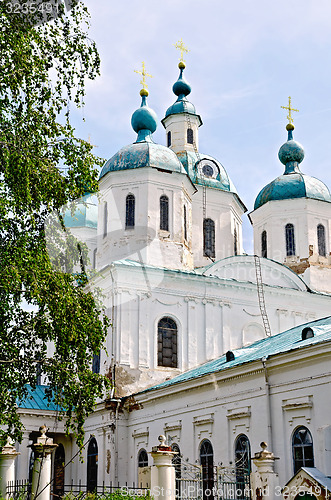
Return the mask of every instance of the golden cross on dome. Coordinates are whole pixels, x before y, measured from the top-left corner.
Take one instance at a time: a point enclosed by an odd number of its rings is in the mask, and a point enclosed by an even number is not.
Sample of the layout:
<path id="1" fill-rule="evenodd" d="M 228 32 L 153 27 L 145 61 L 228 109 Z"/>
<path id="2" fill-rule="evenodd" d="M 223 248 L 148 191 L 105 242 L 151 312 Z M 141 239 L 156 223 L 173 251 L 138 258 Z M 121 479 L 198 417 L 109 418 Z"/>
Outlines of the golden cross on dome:
<path id="1" fill-rule="evenodd" d="M 147 77 L 151 77 L 152 79 L 152 75 L 147 73 L 146 70 L 145 66 L 145 62 L 143 60 L 142 65 L 142 71 L 136 70 L 133 71 L 141 75 L 142 75 L 142 79 L 140 82 L 143 88 L 143 89 L 147 90 L 146 76 Z"/>
<path id="2" fill-rule="evenodd" d="M 184 62 L 183 55 L 189 51 L 190 50 L 186 47 L 185 46 L 181 38 L 175 45 L 174 43 L 175 48 L 181 51 L 181 55 L 180 60 L 182 62 Z"/>
<path id="3" fill-rule="evenodd" d="M 287 118 L 290 124 L 293 124 L 293 119 L 291 113 L 292 111 L 299 112 L 299 110 L 291 107 L 291 98 L 289 95 L 289 105 L 286 107 L 282 106 L 280 107 L 289 111 Z"/>

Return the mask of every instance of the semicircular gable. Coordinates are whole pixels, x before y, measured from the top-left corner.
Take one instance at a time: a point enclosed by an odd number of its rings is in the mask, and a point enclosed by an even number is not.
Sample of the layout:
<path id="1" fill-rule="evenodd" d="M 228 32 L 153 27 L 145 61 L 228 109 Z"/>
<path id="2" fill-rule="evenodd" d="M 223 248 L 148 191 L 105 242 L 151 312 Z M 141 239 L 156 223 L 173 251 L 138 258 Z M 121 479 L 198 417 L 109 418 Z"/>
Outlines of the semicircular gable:
<path id="1" fill-rule="evenodd" d="M 240 255 L 226 258 L 216 262 L 205 268 L 203 275 L 208 276 L 216 276 L 222 279 L 229 279 L 244 282 L 256 283 L 256 269 L 254 256 L 246 255 Z M 264 258 L 260 258 L 263 285 L 275 286 L 297 290 L 305 291 L 309 290 L 304 281 L 295 273 L 290 269 L 285 266 L 270 259 Z"/>

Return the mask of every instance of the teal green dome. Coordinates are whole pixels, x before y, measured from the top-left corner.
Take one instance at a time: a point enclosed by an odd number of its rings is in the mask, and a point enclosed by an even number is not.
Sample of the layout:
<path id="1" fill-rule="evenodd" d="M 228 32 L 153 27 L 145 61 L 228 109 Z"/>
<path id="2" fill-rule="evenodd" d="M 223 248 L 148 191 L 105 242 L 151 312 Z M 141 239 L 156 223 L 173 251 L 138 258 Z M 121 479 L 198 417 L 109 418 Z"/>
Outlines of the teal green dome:
<path id="1" fill-rule="evenodd" d="M 151 135 L 156 130 L 157 126 L 157 115 L 152 109 L 148 107 L 146 97 L 148 96 L 143 95 L 142 100 L 141 107 L 136 110 L 133 114 L 131 119 L 131 123 L 132 127 L 136 133 L 138 133 L 143 130 L 149 131 Z"/>
<path id="2" fill-rule="evenodd" d="M 174 152 L 170 149 L 162 145 L 155 144 L 151 136 L 151 134 L 155 131 L 157 123 L 156 113 L 147 106 L 147 90 L 141 90 L 142 100 L 141 107 L 133 113 L 131 121 L 132 127 L 138 134 L 136 142 L 126 146 L 121 149 L 111 158 L 104 164 L 100 174 L 99 179 L 103 178 L 108 172 L 118 171 L 148 167 L 160 169 L 171 172 L 186 173 L 181 163 Z"/>
<path id="3" fill-rule="evenodd" d="M 279 150 L 278 156 L 280 161 L 286 166 L 289 162 L 294 162 L 301 163 L 304 158 L 304 150 L 302 145 L 292 139 L 283 144 Z"/>
<path id="4" fill-rule="evenodd" d="M 80 201 L 76 203 L 74 211 L 72 215 L 70 208 L 66 210 L 63 218 L 64 219 L 64 223 L 67 228 L 83 227 L 87 227 L 95 229 L 97 228 L 98 214 L 98 200 L 96 194 L 87 194 Z"/>
<path id="5" fill-rule="evenodd" d="M 183 75 L 183 72 L 184 68 L 180 68 L 180 75 L 178 79 L 173 86 L 172 91 L 173 89 L 174 94 L 178 96 L 185 96 L 189 95 L 191 91 L 191 87 Z"/>
<path id="6" fill-rule="evenodd" d="M 174 152 L 165 146 L 157 144 L 151 141 L 147 141 L 143 142 L 137 142 L 124 147 L 121 149 L 111 158 L 104 164 L 99 179 L 105 176 L 108 172 L 117 171 L 147 167 L 156 168 L 168 171 L 182 173 L 186 173 L 181 163 Z"/>
<path id="7" fill-rule="evenodd" d="M 304 174 L 300 171 L 299 165 L 304 158 L 304 150 L 300 143 L 293 140 L 292 130 L 294 126 L 288 129 L 288 139 L 286 143 L 281 146 L 278 155 L 280 160 L 285 166 L 284 174 L 278 177 L 262 189 L 255 200 L 254 209 L 255 210 L 269 201 L 300 198 L 308 198 L 331 202 L 330 192 L 326 185 L 318 179 Z"/>
<path id="8" fill-rule="evenodd" d="M 232 192 L 237 194 L 237 191 L 226 170 L 221 163 L 210 155 L 199 153 L 199 158 L 194 151 L 184 151 L 177 154 L 192 182 L 199 185 L 203 185 L 226 191 Z M 206 177 L 199 166 L 203 162 L 211 166 L 213 170 L 213 176 Z"/>
<path id="9" fill-rule="evenodd" d="M 178 97 L 175 103 L 168 108 L 165 114 L 165 118 L 171 115 L 183 113 L 186 113 L 198 116 L 201 126 L 202 121 L 199 115 L 197 115 L 195 107 L 187 98 L 191 91 L 191 87 L 184 77 L 183 75 L 184 67 L 180 67 L 180 74 L 177 81 L 174 84 L 172 89 L 174 93 Z M 161 122 L 163 123 L 164 118 Z"/>

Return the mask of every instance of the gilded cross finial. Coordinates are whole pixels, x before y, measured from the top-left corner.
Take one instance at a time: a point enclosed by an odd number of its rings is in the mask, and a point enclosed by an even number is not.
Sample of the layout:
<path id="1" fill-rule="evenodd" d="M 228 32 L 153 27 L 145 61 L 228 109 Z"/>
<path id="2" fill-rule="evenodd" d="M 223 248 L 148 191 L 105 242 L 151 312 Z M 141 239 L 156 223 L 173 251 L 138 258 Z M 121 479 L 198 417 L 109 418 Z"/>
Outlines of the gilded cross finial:
<path id="1" fill-rule="evenodd" d="M 184 58 L 183 60 L 184 53 L 190 52 L 188 51 L 190 50 L 186 47 L 185 46 L 181 38 L 175 45 L 174 43 L 175 48 L 179 50 L 180 50 L 181 53 L 180 62 L 184 63 Z"/>
<path id="2" fill-rule="evenodd" d="M 289 111 L 287 118 L 289 122 L 289 124 L 293 124 L 293 120 L 291 112 L 293 111 L 298 112 L 299 112 L 299 110 L 291 107 L 291 98 L 289 95 L 289 105 L 286 107 L 282 106 L 280 107 Z"/>
<path id="3" fill-rule="evenodd" d="M 142 65 L 142 71 L 136 70 L 133 71 L 141 75 L 142 75 L 142 79 L 140 82 L 143 88 L 141 91 L 141 94 L 144 95 L 148 95 L 146 79 L 146 77 L 151 77 L 152 79 L 152 75 L 147 73 L 146 70 L 145 66 L 145 62 L 143 60 Z"/>

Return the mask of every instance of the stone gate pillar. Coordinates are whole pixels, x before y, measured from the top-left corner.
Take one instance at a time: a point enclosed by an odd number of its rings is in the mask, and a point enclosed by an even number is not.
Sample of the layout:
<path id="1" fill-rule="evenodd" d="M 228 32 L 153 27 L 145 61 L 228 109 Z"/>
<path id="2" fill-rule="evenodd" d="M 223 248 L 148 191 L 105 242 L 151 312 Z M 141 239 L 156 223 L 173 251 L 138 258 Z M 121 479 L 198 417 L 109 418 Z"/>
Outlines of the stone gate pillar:
<path id="1" fill-rule="evenodd" d="M 253 460 L 257 470 L 251 473 L 251 478 L 252 500 L 279 500 L 279 481 L 278 474 L 275 473 L 274 469 L 274 465 L 276 458 L 273 453 L 267 450 L 267 443 L 263 442 L 260 444 L 262 451 L 255 453 Z"/>
<path id="2" fill-rule="evenodd" d="M 14 447 L 10 443 L 10 438 L 8 438 L 6 445 L 2 447 L 2 450 L 0 454 L 0 494 L 3 498 L 7 498 L 11 495 L 7 495 L 7 486 L 10 482 L 14 483 L 15 479 L 15 459 L 19 454 Z"/>
<path id="3" fill-rule="evenodd" d="M 53 444 L 53 439 L 46 436 L 47 429 L 45 425 L 39 428 L 41 436 L 37 438 L 37 443 L 31 445 L 35 455 L 32 476 L 31 500 L 33 500 L 38 494 L 38 500 L 50 500 L 51 487 L 50 483 L 51 479 L 51 456 L 58 444 Z"/>
<path id="4" fill-rule="evenodd" d="M 176 496 L 176 488 L 175 469 L 172 463 L 172 458 L 178 452 L 173 452 L 170 447 L 165 445 L 166 439 L 164 435 L 159 436 L 160 445 L 152 448 L 151 456 L 153 457 L 153 465 L 151 468 L 151 496 L 155 498 L 157 497 L 161 499 L 175 500 Z"/>

